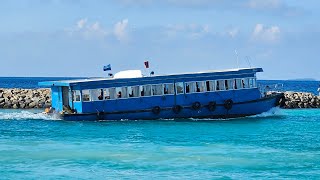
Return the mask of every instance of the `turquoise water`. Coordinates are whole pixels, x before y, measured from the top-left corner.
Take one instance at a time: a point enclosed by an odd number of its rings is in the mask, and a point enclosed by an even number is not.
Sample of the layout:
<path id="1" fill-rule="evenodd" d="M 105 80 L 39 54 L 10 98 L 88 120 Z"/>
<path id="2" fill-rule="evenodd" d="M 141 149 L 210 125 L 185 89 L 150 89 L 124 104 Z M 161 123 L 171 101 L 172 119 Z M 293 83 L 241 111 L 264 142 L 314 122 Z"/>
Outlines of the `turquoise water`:
<path id="1" fill-rule="evenodd" d="M 194 120 L 178 121 L 169 120 L 163 121 L 124 121 L 102 122 L 67 122 L 53 119 L 37 112 L 5 110 L 0 110 L 0 179 L 152 179 L 273 179 L 320 179 L 320 110 L 284 110 L 276 109 L 271 112 L 254 117 L 225 120 L 201 121 Z"/>

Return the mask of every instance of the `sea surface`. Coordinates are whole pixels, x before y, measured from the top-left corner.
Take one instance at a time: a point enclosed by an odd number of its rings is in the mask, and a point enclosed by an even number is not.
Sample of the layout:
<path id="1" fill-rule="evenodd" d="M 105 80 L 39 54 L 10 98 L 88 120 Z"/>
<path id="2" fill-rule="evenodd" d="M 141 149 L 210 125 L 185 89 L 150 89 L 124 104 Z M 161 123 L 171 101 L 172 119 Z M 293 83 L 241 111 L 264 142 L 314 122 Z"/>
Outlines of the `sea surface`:
<path id="1" fill-rule="evenodd" d="M 140 120 L 132 121 L 68 122 L 44 115 L 40 110 L 0 110 L 0 179 L 320 179 L 320 110 L 316 109 L 294 110 L 285 110 L 276 108 L 268 112 L 252 117 L 223 120 L 199 120 L 198 119 L 145 121 Z M 283 83 L 286 90 L 316 92 L 318 82 L 274 81 L 260 81 L 261 85 Z M 20 88 L 37 88 L 37 81 L 47 79 L 39 78 L 24 78 L 20 81 L 15 78 L 12 85 L 9 77 L 6 84 L 0 79 L 0 86 Z"/>

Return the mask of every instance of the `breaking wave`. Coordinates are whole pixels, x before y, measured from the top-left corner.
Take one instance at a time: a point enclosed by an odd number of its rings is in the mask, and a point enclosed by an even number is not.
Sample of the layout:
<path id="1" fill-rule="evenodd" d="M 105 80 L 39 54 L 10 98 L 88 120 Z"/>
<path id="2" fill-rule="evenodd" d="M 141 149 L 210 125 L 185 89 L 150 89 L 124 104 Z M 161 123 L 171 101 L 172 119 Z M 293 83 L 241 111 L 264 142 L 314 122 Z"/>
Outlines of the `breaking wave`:
<path id="1" fill-rule="evenodd" d="M 0 112 L 0 119 L 3 120 L 60 120 L 58 116 L 54 115 L 50 115 L 44 114 L 40 112 L 34 113 L 35 112 L 25 111 L 21 111 L 19 112 Z"/>

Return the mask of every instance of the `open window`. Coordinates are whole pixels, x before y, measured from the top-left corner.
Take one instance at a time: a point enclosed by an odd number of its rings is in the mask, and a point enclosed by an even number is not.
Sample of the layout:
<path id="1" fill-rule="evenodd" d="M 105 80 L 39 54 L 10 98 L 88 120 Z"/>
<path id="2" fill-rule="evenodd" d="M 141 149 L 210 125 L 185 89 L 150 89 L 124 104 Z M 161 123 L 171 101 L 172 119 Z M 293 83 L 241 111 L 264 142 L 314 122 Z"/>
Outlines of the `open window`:
<path id="1" fill-rule="evenodd" d="M 157 95 L 163 95 L 163 91 L 162 84 L 158 84 L 156 85 L 152 85 L 152 95 L 156 96 Z"/>
<path id="2" fill-rule="evenodd" d="M 201 82 L 195 82 L 195 91 L 198 92 L 205 92 L 206 88 L 205 87 L 205 82 L 203 81 L 199 81 Z"/>
<path id="3" fill-rule="evenodd" d="M 186 93 L 192 93 L 196 92 L 195 89 L 195 83 L 193 82 L 187 82 L 186 81 L 185 86 Z"/>
<path id="4" fill-rule="evenodd" d="M 223 80 L 217 80 L 216 83 L 216 90 L 219 91 L 225 90 L 225 81 Z"/>
<path id="5" fill-rule="evenodd" d="M 82 90 L 82 101 L 85 102 L 91 101 L 90 90 Z"/>
<path id="6" fill-rule="evenodd" d="M 177 82 L 175 85 L 176 89 L 176 93 L 179 94 L 184 94 L 184 86 L 183 82 Z"/>
<path id="7" fill-rule="evenodd" d="M 103 96 L 103 89 L 92 89 L 91 91 L 90 89 L 91 95 L 92 102 L 93 101 L 100 101 L 104 99 Z"/>
<path id="8" fill-rule="evenodd" d="M 73 101 L 75 102 L 79 102 L 81 100 L 80 95 L 80 91 L 78 90 L 73 90 Z"/>
<path id="9" fill-rule="evenodd" d="M 170 83 L 171 84 L 164 84 L 164 86 L 163 84 L 164 94 L 169 94 L 167 95 L 172 94 L 174 94 L 174 84 Z"/>
<path id="10" fill-rule="evenodd" d="M 242 81 L 242 87 L 245 88 L 249 88 L 250 87 L 249 84 L 249 78 L 244 78 L 240 81 Z"/>
<path id="11" fill-rule="evenodd" d="M 215 91 L 215 86 L 214 88 L 215 84 L 215 81 L 207 81 L 205 82 L 206 90 L 207 92 L 214 91 Z"/>
<path id="12" fill-rule="evenodd" d="M 142 85 L 144 86 L 140 86 L 140 95 L 141 97 L 146 96 L 151 96 L 151 85 Z"/>
<path id="13" fill-rule="evenodd" d="M 129 99 L 131 97 L 139 97 L 140 91 L 140 87 L 138 86 L 131 86 L 129 87 L 128 88 L 128 95 Z"/>

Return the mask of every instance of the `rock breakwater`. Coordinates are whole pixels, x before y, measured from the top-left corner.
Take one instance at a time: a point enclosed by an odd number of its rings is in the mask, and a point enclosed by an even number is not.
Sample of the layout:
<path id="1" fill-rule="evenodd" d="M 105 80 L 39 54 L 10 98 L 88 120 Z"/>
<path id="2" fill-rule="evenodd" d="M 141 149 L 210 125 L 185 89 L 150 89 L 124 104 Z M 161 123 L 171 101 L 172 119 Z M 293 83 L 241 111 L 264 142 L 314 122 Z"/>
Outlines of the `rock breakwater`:
<path id="1" fill-rule="evenodd" d="M 24 109 L 39 108 L 43 108 L 50 107 L 51 105 L 51 93 L 50 89 L 6 89 L 0 88 L 0 108 L 7 109 Z"/>
<path id="2" fill-rule="evenodd" d="M 287 109 L 291 109 L 308 108 L 320 108 L 320 96 L 317 96 L 311 93 L 301 92 L 286 92 L 284 93 L 285 99 L 284 108 Z"/>

